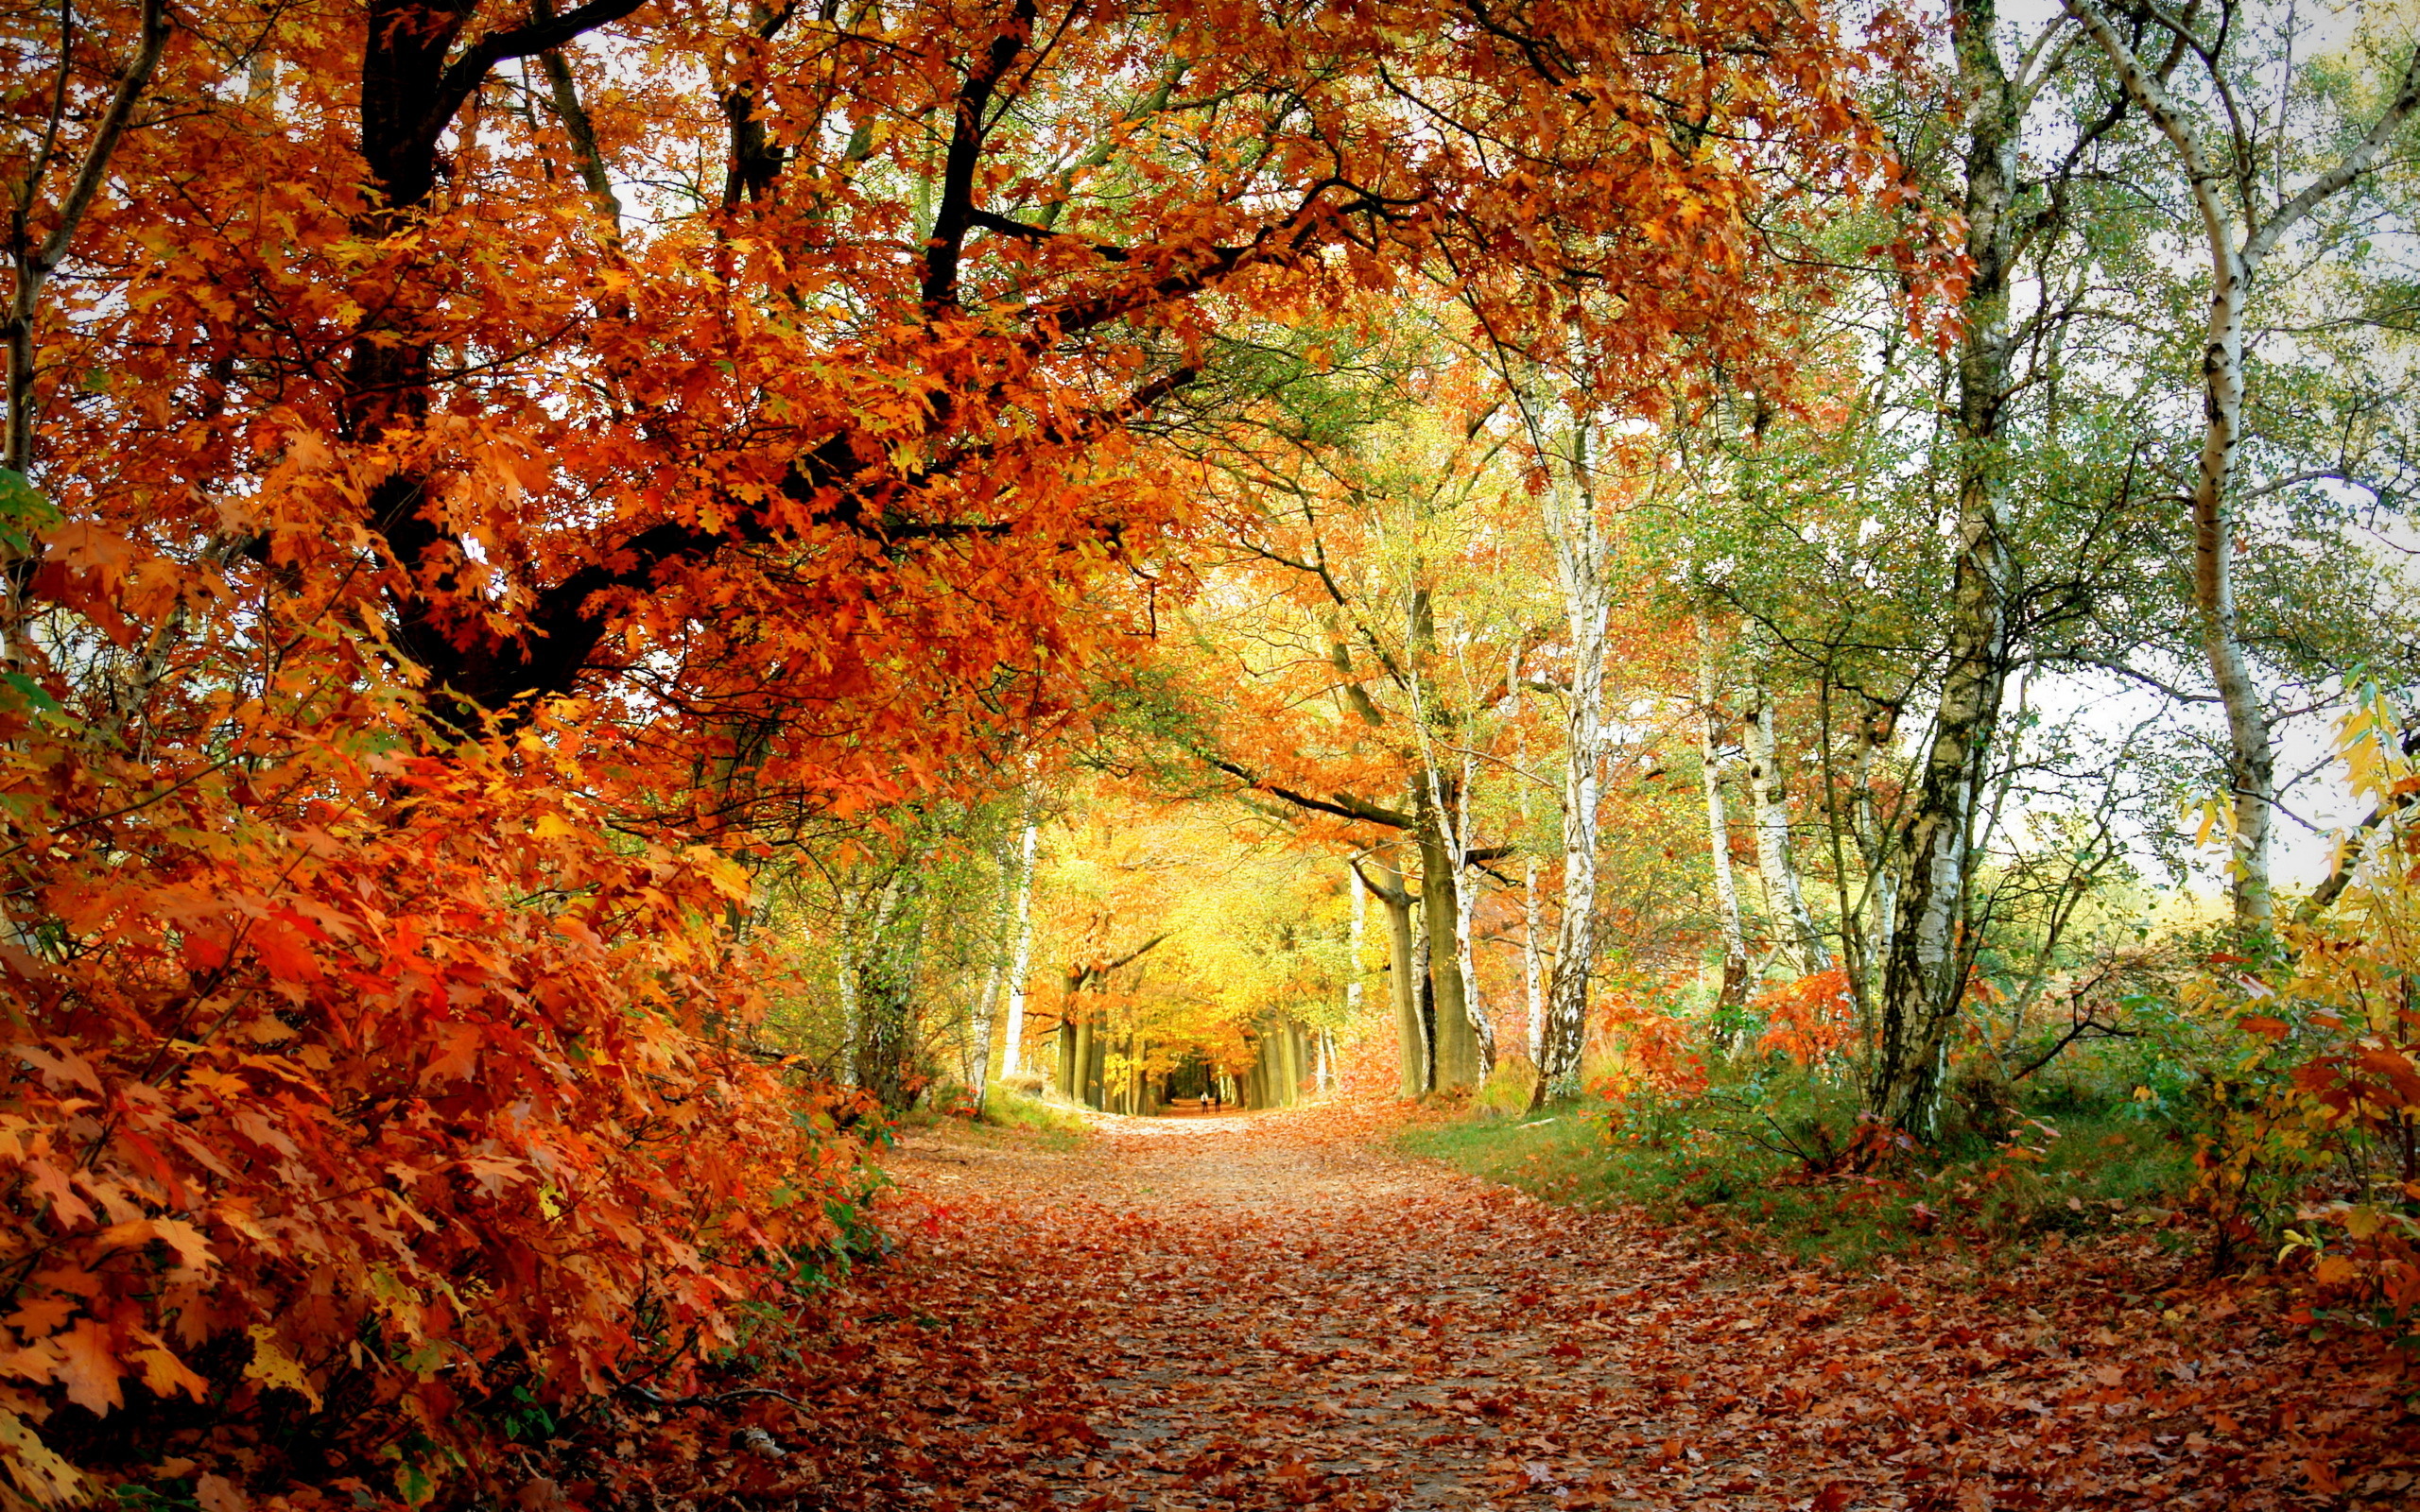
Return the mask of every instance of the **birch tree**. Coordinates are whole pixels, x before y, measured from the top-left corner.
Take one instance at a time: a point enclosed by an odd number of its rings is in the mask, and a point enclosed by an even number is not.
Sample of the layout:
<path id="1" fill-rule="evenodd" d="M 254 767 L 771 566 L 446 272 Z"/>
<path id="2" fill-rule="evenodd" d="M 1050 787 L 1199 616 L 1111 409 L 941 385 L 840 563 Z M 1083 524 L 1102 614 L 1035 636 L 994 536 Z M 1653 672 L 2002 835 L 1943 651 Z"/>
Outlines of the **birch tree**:
<path id="1" fill-rule="evenodd" d="M 1759 870 L 1772 914 L 1789 932 L 1800 975 L 1809 975 L 1830 969 L 1831 954 L 1806 901 L 1793 850 L 1786 776 L 1782 768 L 1776 727 L 1775 697 L 1761 676 L 1750 688 L 1752 705 L 1742 722 L 1749 757 L 1749 782 L 1753 799 Z"/>
<path id="2" fill-rule="evenodd" d="M 1535 368 L 1511 386 L 1524 429 L 1546 474 L 1541 514 L 1561 593 L 1570 669 L 1564 712 L 1565 752 L 1562 817 L 1563 902 L 1545 1005 L 1545 1022 L 1533 1106 L 1575 1088 L 1586 1026 L 1590 974 L 1594 967 L 1596 902 L 1600 834 L 1601 763 L 1605 746 L 1604 675 L 1612 596 L 1592 468 L 1589 422 L 1546 393 Z"/>
<path id="3" fill-rule="evenodd" d="M 2013 220 L 2022 123 L 2053 33 L 2044 30 L 2013 76 L 2001 58 L 1996 0 L 1955 0 L 1951 9 L 1956 74 L 1965 103 L 1962 200 L 1970 274 L 1963 298 L 1948 450 L 1955 469 L 1955 565 L 1948 605 L 1945 663 L 1933 723 L 1895 844 L 1895 916 L 1880 985 L 1877 1048 L 1867 1097 L 1876 1114 L 1898 1127 L 1929 1125 L 1941 1057 L 1961 1000 L 1969 960 L 1962 936 L 1971 881 L 1972 826 L 1986 781 L 2009 659 L 2012 575 L 2003 423 L 2012 388 L 2011 284 L 2019 229 Z"/>
<path id="4" fill-rule="evenodd" d="M 2137 26 L 2131 41 L 2092 0 L 2063 1 L 2116 71 L 2129 99 L 2169 145 L 2182 170 L 2198 222 L 2211 286 L 2200 361 L 2204 420 L 2191 500 L 2193 591 L 2204 649 L 2226 717 L 2233 837 L 2232 886 L 2236 921 L 2247 929 L 2266 928 L 2273 916 L 2271 852 L 2276 789 L 2271 721 L 2241 641 L 2234 579 L 2238 507 L 2232 481 L 2246 431 L 2245 336 L 2250 304 L 2267 263 L 2290 235 L 2325 203 L 2373 172 L 2420 104 L 2420 43 L 2403 45 L 2403 66 L 2365 131 L 2342 153 L 2288 194 L 2284 182 L 2294 129 L 2282 98 L 2273 119 L 2262 120 L 2252 79 L 2230 44 L 2249 27 L 2236 0 L 2219 0 L 2202 24 L 2195 7 L 2179 15 L 2147 3 L 2128 12 Z M 2206 125 L 2178 95 L 2174 74 L 2190 57 L 2217 106 Z M 2290 37 L 2281 67 L 2291 83 Z"/>
<path id="5" fill-rule="evenodd" d="M 1749 984 L 1749 968 L 1735 873 L 1731 863 L 1729 827 L 1721 782 L 1721 716 L 1717 698 L 1717 672 L 1712 627 L 1703 601 L 1695 609 L 1701 772 L 1711 869 L 1719 926 L 1723 945 L 1722 976 L 1717 1001 L 1718 1009 L 1737 1007 L 1745 1003 Z"/>
<path id="6" fill-rule="evenodd" d="M 1014 940 L 1009 968 L 1007 1019 L 1001 1066 L 1003 1076 L 1015 1074 L 1022 1062 L 1022 1044 L 1034 930 L 1032 896 L 1039 822 L 1028 807 L 1018 853 L 1014 911 Z"/>

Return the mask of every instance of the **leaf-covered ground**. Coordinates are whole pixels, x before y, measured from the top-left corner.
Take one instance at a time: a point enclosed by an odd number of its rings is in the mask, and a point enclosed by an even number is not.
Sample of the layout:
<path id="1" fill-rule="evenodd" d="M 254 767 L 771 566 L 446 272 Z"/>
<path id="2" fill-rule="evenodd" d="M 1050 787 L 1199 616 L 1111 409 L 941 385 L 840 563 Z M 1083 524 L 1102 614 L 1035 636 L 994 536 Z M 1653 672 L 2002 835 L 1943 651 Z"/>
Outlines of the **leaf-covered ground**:
<path id="1" fill-rule="evenodd" d="M 692 1444 L 706 1478 L 751 1501 L 773 1495 L 833 1507 L 1606 1507 L 1843 1508 L 2411 1506 L 2420 1503 L 2420 1425 L 2391 1359 L 2290 1332 L 2286 1298 L 2266 1290 L 2180 1284 L 2180 1262 L 2144 1245 L 2048 1247 L 1991 1269 L 1904 1263 L 1848 1279 L 1774 1266 L 1624 1214 L 1563 1210 L 1381 1150 L 1364 1115 L 1314 1113 L 1115 1122 L 1079 1147 L 922 1135 L 893 1158 L 903 1249 L 849 1292 L 793 1402 L 748 1397 L 717 1403 Z"/>

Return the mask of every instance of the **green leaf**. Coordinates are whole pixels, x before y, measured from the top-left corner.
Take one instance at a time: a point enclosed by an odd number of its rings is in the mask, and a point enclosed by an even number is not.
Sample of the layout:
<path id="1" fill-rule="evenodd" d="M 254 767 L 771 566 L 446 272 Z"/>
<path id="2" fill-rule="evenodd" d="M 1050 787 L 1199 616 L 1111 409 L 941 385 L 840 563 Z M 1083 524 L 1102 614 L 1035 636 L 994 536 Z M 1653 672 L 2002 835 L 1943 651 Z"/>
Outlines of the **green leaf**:
<path id="1" fill-rule="evenodd" d="M 60 524 L 62 517 L 54 506 L 38 491 L 21 472 L 0 467 L 0 545 L 20 553 L 31 550 L 36 535 Z"/>
<path id="2" fill-rule="evenodd" d="M 45 713 L 55 712 L 60 706 L 35 679 L 22 673 L 0 673 L 0 686 L 5 686 L 7 693 L 0 693 L 0 707 L 21 704 Z"/>

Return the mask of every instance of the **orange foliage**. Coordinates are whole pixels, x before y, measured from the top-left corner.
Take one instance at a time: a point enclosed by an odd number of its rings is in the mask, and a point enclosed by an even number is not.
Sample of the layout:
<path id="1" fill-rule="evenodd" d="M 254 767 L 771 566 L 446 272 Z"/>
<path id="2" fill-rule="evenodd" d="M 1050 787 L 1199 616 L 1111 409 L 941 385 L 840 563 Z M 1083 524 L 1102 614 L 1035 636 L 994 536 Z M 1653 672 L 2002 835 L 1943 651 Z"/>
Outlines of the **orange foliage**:
<path id="1" fill-rule="evenodd" d="M 1711 1079 L 1700 1048 L 1703 1039 L 1702 1023 L 1670 1012 L 1665 1004 L 1684 987 L 1690 972 L 1673 972 L 1656 985 L 1606 993 L 1595 1011 L 1590 1044 L 1614 1057 L 1615 1071 L 1593 1085 L 1590 1091 L 1615 1103 L 1642 1088 L 1659 1097 L 1685 1099 L 1704 1093 Z"/>
<path id="2" fill-rule="evenodd" d="M 0 1259 L 11 1287 L 0 1409 L 88 1463 L 142 1444 L 205 1456 L 236 1447 L 213 1425 L 242 1418 L 302 1424 L 360 1457 L 396 1457 L 401 1476 L 374 1489 L 420 1492 L 449 1453 L 493 1474 L 498 1447 L 480 1410 L 515 1387 L 542 1405 L 692 1369 L 688 1340 L 733 1341 L 740 1308 L 835 1235 L 823 1202 L 853 1190 L 855 1154 L 739 1042 L 766 967 L 699 926 L 740 892 L 735 868 L 704 850 L 604 845 L 594 807 L 473 748 L 441 757 L 374 756 L 374 744 L 306 746 L 275 765 L 163 771 L 36 746 L 22 710 L 0 720 L 9 850 L 40 853 L 43 926 L 0 949 L 13 1071 L 0 1125 L 0 1178 L 13 1219 Z M 542 768 L 561 760 L 533 730 L 511 754 Z"/>
<path id="3" fill-rule="evenodd" d="M 732 940 L 751 895 L 739 869 L 901 799 L 996 786 L 1005 753 L 1096 714 L 1099 683 L 1158 612 L 1157 548 L 1197 520 L 1201 450 L 1159 444 L 1178 397 L 1206 432 L 1229 404 L 1219 335 L 1236 318 L 1286 327 L 1442 272 L 1512 340 L 1574 337 L 1605 404 L 1651 408 L 1680 350 L 1730 384 L 1788 388 L 1772 297 L 1796 274 L 1762 255 L 1890 171 L 1852 96 L 1860 60 L 1820 10 L 1710 1 L 1685 17 L 1659 0 L 1530 6 L 1513 35 L 1488 10 L 1420 0 L 1291 14 L 1187 0 L 1155 9 L 908 0 L 869 26 L 811 8 L 453 3 L 180 4 L 132 129 L 67 194 L 134 50 L 136 6 L 99 0 L 0 20 L 0 69 L 49 84 L 9 97 L 50 162 L 2 154 L 31 232 L 69 249 L 28 324 L 0 507 L 0 981 L 10 1005 L 0 1087 L 0 1184 L 9 1213 L 0 1454 L 23 1497 L 56 1502 L 165 1446 L 232 1506 L 244 1487 L 422 1500 L 453 1465 L 493 1488 L 523 1407 L 676 1383 L 850 1215 L 851 1161 L 748 1040 L 765 964 Z M 1564 332 L 1575 279 L 1622 291 Z"/>
<path id="4" fill-rule="evenodd" d="M 1783 1051 L 1801 1066 L 1813 1066 L 1837 1055 L 1856 1038 L 1855 1012 L 1845 971 L 1837 967 L 1769 989 L 1753 1000 L 1752 1006 L 1767 1016 L 1767 1026 L 1758 1040 L 1758 1049 Z"/>

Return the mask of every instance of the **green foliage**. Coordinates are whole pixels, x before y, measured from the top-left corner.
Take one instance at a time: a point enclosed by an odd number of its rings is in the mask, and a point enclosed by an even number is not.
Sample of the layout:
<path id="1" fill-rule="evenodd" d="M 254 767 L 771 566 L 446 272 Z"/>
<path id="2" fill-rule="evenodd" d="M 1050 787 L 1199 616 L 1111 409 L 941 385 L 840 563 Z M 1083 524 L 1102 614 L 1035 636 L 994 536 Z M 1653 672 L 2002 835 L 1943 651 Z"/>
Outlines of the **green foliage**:
<path id="1" fill-rule="evenodd" d="M 1530 1109 L 1538 1076 L 1536 1066 L 1526 1057 L 1515 1053 L 1501 1056 L 1474 1095 L 1471 1106 L 1474 1116 L 1485 1118 L 1519 1117 Z"/>
<path id="2" fill-rule="evenodd" d="M 994 1082 L 985 1090 L 980 1125 L 1041 1136 L 1045 1146 L 1059 1148 L 1072 1147 L 1087 1134 L 1089 1126 L 1082 1115 L 1074 1109 Z"/>
<path id="3" fill-rule="evenodd" d="M 29 552 L 40 534 L 58 525 L 63 518 L 56 507 L 20 472 L 0 467 L 0 548 L 19 554 Z"/>
<path id="4" fill-rule="evenodd" d="M 2009 1244 L 2123 1226 L 2151 1228 L 2180 1250 L 2196 1237 L 2183 1208 L 2193 1176 L 2190 1138 L 2173 1125 L 2143 1119 L 2128 1100 L 2079 1097 L 2075 1082 L 2061 1088 L 2062 1111 L 2018 1107 L 2011 1137 L 1996 1142 L 1962 1128 L 1919 1160 L 1909 1152 L 1873 1152 L 1864 1144 L 1854 1093 L 1792 1070 L 1719 1083 L 1703 1093 L 1678 1097 L 1643 1089 L 1617 1102 L 1596 1096 L 1562 1105 L 1543 1118 L 1508 1124 L 1466 1121 L 1417 1128 L 1402 1137 L 1405 1148 L 1551 1200 L 1596 1208 L 1635 1204 L 1663 1220 L 1720 1227 L 1742 1244 L 1836 1268 L 1856 1268 L 1889 1251 L 1950 1250 L 1986 1260 Z"/>

